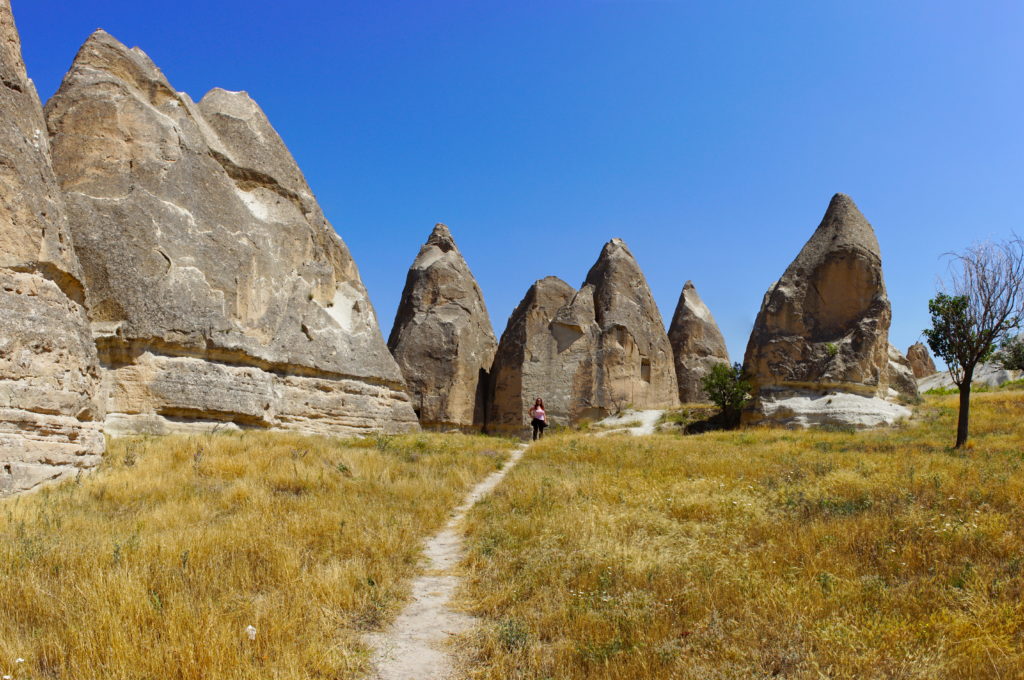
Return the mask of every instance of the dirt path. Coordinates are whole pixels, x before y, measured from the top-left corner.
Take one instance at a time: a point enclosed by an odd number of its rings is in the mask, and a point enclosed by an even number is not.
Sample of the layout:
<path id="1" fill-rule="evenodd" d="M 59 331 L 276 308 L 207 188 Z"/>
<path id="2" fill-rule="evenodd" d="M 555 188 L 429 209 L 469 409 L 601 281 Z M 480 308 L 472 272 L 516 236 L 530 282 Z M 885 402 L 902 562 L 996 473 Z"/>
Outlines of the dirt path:
<path id="1" fill-rule="evenodd" d="M 654 433 L 659 420 L 664 413 L 664 410 L 647 410 L 635 411 L 631 410 L 618 415 L 608 417 L 595 424 L 600 427 L 609 428 L 597 434 L 600 435 L 628 433 L 637 436 L 649 435 Z"/>
<path id="2" fill-rule="evenodd" d="M 453 676 L 453 667 L 450 655 L 443 645 L 450 636 L 468 629 L 474 618 L 449 608 L 449 603 L 458 585 L 453 569 L 463 557 L 463 538 L 459 525 L 473 505 L 493 490 L 519 461 L 526 447 L 524 443 L 516 448 L 502 469 L 493 473 L 475 487 L 455 511 L 444 529 L 427 542 L 424 552 L 427 564 L 425 573 L 413 582 L 411 601 L 396 619 L 390 630 L 368 636 L 367 640 L 374 649 L 373 660 L 376 680 L 447 680 Z"/>

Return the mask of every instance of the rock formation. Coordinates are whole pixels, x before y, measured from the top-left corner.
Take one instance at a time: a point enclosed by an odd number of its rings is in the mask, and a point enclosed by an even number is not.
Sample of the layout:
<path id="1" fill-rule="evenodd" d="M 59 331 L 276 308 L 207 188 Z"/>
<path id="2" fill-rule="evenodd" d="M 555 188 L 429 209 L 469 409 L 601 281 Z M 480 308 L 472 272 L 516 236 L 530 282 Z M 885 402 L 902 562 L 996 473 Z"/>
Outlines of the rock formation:
<path id="1" fill-rule="evenodd" d="M 0 221 L 0 495 L 27 490 L 47 480 L 61 478 L 98 463 L 103 450 L 102 415 L 95 398 L 99 373 L 83 304 L 80 267 L 72 249 L 61 196 L 49 159 L 49 146 L 42 109 L 36 90 L 27 76 L 9 0 L 0 0 Z"/>
<path id="2" fill-rule="evenodd" d="M 418 426 L 398 368 L 383 342 L 374 312 L 346 246 L 327 223 L 300 170 L 259 107 L 246 94 L 213 89 L 197 105 L 185 94 L 176 92 L 145 54 L 98 30 L 83 46 L 55 97 L 45 106 L 55 171 L 66 196 L 69 222 L 83 273 L 92 329 L 103 366 L 107 432 L 160 433 L 228 425 L 282 428 L 314 433 L 343 434 L 371 430 L 402 431 Z"/>
<path id="3" fill-rule="evenodd" d="M 670 345 L 660 315 L 641 270 L 625 244 L 617 238 L 607 243 L 579 292 L 558 278 L 549 277 L 535 283 L 511 316 L 499 343 L 492 371 L 491 429 L 497 431 L 519 431 L 527 424 L 527 412 L 537 396 L 543 398 L 552 424 L 567 424 L 583 418 L 598 418 L 631 406 L 639 409 L 677 406 L 678 392 Z"/>
<path id="4" fill-rule="evenodd" d="M 914 375 L 910 362 L 896 347 L 890 344 L 888 352 L 888 382 L 890 389 L 890 397 L 901 397 L 905 400 L 916 401 L 920 398 L 917 381 Z"/>
<path id="5" fill-rule="evenodd" d="M 446 225 L 437 224 L 410 268 L 388 344 L 405 378 L 413 405 L 422 426 L 435 428 L 483 426 L 486 417 L 487 379 L 497 344 L 481 291 Z"/>
<path id="6" fill-rule="evenodd" d="M 568 284 L 556 277 L 548 277 L 534 283 L 510 317 L 499 342 L 491 373 L 491 413 L 488 424 L 489 432 L 517 432 L 526 426 L 528 409 L 537 397 L 543 397 L 550 424 L 565 425 L 587 415 L 598 415 L 598 411 L 591 412 L 595 373 L 594 354 L 598 330 L 594 321 L 592 289 L 578 293 Z"/>
<path id="7" fill-rule="evenodd" d="M 891 312 L 882 274 L 880 250 L 873 229 L 847 195 L 835 194 L 821 223 L 779 281 L 767 291 L 746 350 L 744 367 L 755 389 L 754 401 L 744 414 L 744 423 L 774 423 L 795 426 L 822 424 L 872 426 L 888 423 L 910 414 L 908 410 L 885 399 L 889 396 L 889 351 L 888 334 Z"/>
<path id="8" fill-rule="evenodd" d="M 596 361 L 598 368 L 595 398 L 599 407 L 613 412 L 629 404 L 638 409 L 678 406 L 678 389 L 671 346 L 668 339 L 663 320 L 639 265 L 622 240 L 613 239 L 605 245 L 599 258 L 588 274 L 584 286 L 593 286 L 595 316 L 600 332 L 598 339 Z"/>
<path id="9" fill-rule="evenodd" d="M 729 357 L 725 341 L 710 311 L 698 294 L 692 282 L 688 280 L 682 290 L 668 332 L 668 336 L 674 355 L 674 363 L 678 384 L 680 402 L 687 403 L 708 401 L 700 381 L 718 364 L 729 364 Z"/>
<path id="10" fill-rule="evenodd" d="M 917 342 L 909 348 L 906 356 L 912 369 L 915 378 L 920 379 L 935 373 L 937 369 L 928 349 L 923 343 Z"/>
<path id="11" fill-rule="evenodd" d="M 1006 369 L 997 362 L 986 362 L 978 365 L 974 371 L 972 385 L 976 387 L 998 387 L 1006 383 L 1024 378 L 1024 371 Z M 918 388 L 922 393 L 931 390 L 949 390 L 957 388 L 947 369 L 926 376 L 918 380 Z"/>

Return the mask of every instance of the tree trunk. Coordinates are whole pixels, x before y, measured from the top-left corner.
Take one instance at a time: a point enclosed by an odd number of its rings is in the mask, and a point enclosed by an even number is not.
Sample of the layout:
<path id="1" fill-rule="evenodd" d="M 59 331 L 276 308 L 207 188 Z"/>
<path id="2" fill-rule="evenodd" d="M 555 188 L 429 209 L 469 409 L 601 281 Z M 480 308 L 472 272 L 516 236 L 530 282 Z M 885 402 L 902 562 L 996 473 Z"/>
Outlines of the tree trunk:
<path id="1" fill-rule="evenodd" d="M 965 369 L 963 381 L 959 388 L 959 408 L 957 432 L 955 448 L 960 448 L 967 442 L 969 425 L 970 401 L 970 396 L 972 384 L 974 367 L 970 367 L 969 369 Z"/>

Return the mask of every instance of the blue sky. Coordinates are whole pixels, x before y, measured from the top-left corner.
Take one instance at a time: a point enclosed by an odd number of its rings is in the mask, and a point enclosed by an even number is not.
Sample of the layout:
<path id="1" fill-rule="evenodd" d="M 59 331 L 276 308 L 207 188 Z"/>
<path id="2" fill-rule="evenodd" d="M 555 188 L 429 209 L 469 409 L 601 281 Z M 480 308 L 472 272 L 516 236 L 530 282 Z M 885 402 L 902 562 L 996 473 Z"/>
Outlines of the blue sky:
<path id="1" fill-rule="evenodd" d="M 177 88 L 197 98 L 214 86 L 247 91 L 261 104 L 299 162 L 328 217 L 351 248 L 387 336 L 410 263 L 436 221 L 448 223 L 484 292 L 497 335 L 532 281 L 552 273 L 578 286 L 608 238 L 625 238 L 645 272 L 663 315 L 670 317 L 684 281 L 691 278 L 720 323 L 734 358 L 740 360 L 763 294 L 809 238 L 834 192 L 850 193 L 877 231 L 893 310 L 892 342 L 904 350 L 928 323 L 926 305 L 944 268 L 940 255 L 978 239 L 1024 232 L 1024 87 L 1024 2 L 880 1 L 686 2 L 671 0 L 490 0 L 329 2 L 85 0 L 12 0 L 27 64 L 44 100 L 53 93 L 81 43 L 98 26 L 148 53 Z"/>

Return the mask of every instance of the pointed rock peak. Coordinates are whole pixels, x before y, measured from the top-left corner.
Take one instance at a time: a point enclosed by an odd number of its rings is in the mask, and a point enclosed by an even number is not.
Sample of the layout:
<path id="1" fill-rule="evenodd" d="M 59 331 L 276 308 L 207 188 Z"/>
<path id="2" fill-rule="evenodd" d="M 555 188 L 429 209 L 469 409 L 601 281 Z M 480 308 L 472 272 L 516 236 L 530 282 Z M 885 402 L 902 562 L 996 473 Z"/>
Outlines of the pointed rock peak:
<path id="1" fill-rule="evenodd" d="M 880 258 L 880 250 L 874 230 L 851 198 L 847 194 L 838 193 L 833 196 L 822 220 L 808 244 L 816 243 L 817 249 L 825 248 L 832 250 L 847 248 L 856 248 L 866 250 Z"/>
<path id="2" fill-rule="evenodd" d="M 0 75 L 5 83 L 10 87 L 15 84 L 20 88 L 27 77 L 21 51 L 20 37 L 15 24 L 9 0 L 0 0 Z"/>
<path id="3" fill-rule="evenodd" d="M 440 248 L 444 252 L 448 252 L 452 250 L 457 250 L 457 247 L 449 229 L 444 223 L 436 223 L 426 243 Z"/>
<path id="4" fill-rule="evenodd" d="M 612 257 L 621 253 L 624 254 L 630 258 L 634 258 L 625 242 L 619 238 L 613 238 L 604 245 L 602 250 L 601 257 L 602 258 Z"/>
<path id="5" fill-rule="evenodd" d="M 145 93 L 147 98 L 154 103 L 161 103 L 169 98 L 177 98 L 177 94 L 170 85 L 160 70 L 142 50 L 136 47 L 130 49 L 110 34 L 98 28 L 86 41 L 78 52 L 62 86 L 77 77 L 88 77 L 81 72 L 91 70 L 105 72 L 118 80 L 129 84 Z"/>
<path id="6" fill-rule="evenodd" d="M 683 287 L 683 292 L 685 293 L 689 291 L 694 291 L 694 294 L 696 294 L 695 286 L 691 280 L 687 280 Z"/>

